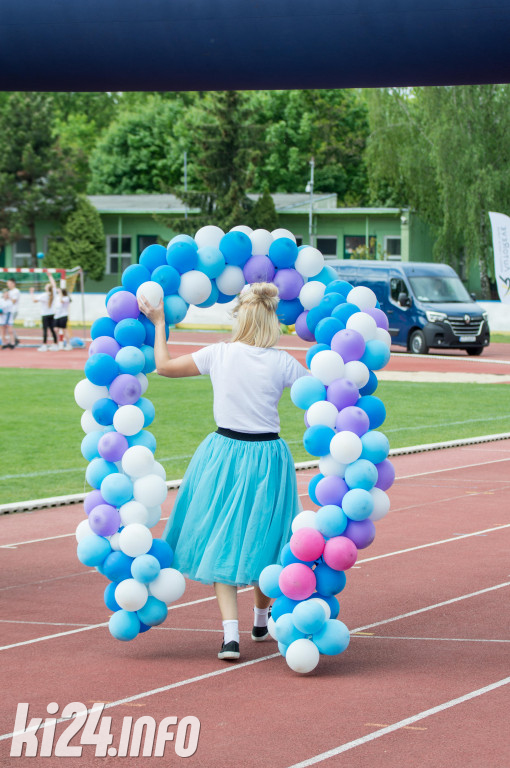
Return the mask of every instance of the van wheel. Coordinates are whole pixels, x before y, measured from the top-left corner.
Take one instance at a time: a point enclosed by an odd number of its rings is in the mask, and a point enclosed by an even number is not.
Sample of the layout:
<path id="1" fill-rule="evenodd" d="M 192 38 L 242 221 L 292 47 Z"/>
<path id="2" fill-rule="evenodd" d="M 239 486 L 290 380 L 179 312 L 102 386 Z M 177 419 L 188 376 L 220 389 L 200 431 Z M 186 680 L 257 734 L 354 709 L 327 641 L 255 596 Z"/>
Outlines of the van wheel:
<path id="1" fill-rule="evenodd" d="M 466 351 L 469 356 L 478 356 L 482 354 L 484 347 L 482 346 L 477 346 L 479 347 L 466 348 Z"/>
<path id="2" fill-rule="evenodd" d="M 414 354 L 428 354 L 428 346 L 424 335 L 421 330 L 415 330 L 411 335 L 409 339 L 409 351 Z"/>

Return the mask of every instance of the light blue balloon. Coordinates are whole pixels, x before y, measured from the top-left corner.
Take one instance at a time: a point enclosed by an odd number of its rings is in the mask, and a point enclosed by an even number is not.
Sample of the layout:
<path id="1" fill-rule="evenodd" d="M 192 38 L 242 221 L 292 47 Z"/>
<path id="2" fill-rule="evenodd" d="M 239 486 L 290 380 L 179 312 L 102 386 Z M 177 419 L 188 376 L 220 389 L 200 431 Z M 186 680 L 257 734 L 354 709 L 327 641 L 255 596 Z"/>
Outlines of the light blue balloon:
<path id="1" fill-rule="evenodd" d="M 109 541 L 104 537 L 93 534 L 82 539 L 77 546 L 77 557 L 85 566 L 94 567 L 100 566 L 108 555 L 112 550 Z"/>
<path id="2" fill-rule="evenodd" d="M 100 486 L 101 494 L 107 503 L 111 504 L 112 506 L 119 507 L 132 499 L 133 493 L 133 485 L 130 479 L 124 474 L 116 473 L 118 474 L 111 474 L 105 477 Z"/>
<path id="3" fill-rule="evenodd" d="M 259 588 L 265 595 L 272 598 L 276 598 L 281 596 L 282 592 L 279 586 L 279 577 L 283 569 L 283 565 L 273 564 L 265 567 L 262 571 L 259 577 Z"/>
<path id="4" fill-rule="evenodd" d="M 295 606 L 299 601 L 293 600 L 284 595 L 276 599 L 271 608 L 271 615 L 275 621 L 281 616 L 288 613 L 292 612 Z"/>
<path id="5" fill-rule="evenodd" d="M 189 306 L 179 295 L 170 295 L 165 297 L 164 302 L 164 307 L 165 319 L 168 325 L 174 325 L 182 321 L 185 317 L 188 310 Z"/>
<path id="6" fill-rule="evenodd" d="M 131 447 L 137 445 L 142 445 L 148 448 L 155 454 L 157 443 L 156 439 L 152 433 L 146 430 L 142 429 L 141 431 L 132 436 L 127 436 L 128 446 Z"/>
<path id="7" fill-rule="evenodd" d="M 106 477 L 112 475 L 118 474 L 118 470 L 115 464 L 102 458 L 93 458 L 87 468 L 85 476 L 87 483 L 98 490 Z"/>
<path id="8" fill-rule="evenodd" d="M 311 347 L 307 350 L 306 357 L 306 365 L 309 369 L 312 360 L 315 355 L 316 354 L 321 351 L 330 350 L 330 346 L 325 343 L 319 343 L 321 344 L 316 344 Z"/>
<path id="9" fill-rule="evenodd" d="M 90 462 L 95 458 L 99 458 L 100 456 L 98 449 L 98 443 L 103 434 L 103 430 L 95 430 L 85 435 L 81 443 L 81 453 L 86 460 Z"/>
<path id="10" fill-rule="evenodd" d="M 360 359 L 370 370 L 379 370 L 385 367 L 390 358 L 390 350 L 384 342 L 378 339 L 374 339 L 366 342 L 365 352 Z"/>
<path id="11" fill-rule="evenodd" d="M 336 655 L 345 651 L 349 644 L 350 640 L 349 630 L 343 622 L 335 619 L 329 619 L 320 631 L 312 635 L 312 639 L 322 654 L 327 655 Z"/>
<path id="12" fill-rule="evenodd" d="M 222 273 L 226 266 L 225 259 L 221 251 L 217 248 L 206 246 L 198 249 L 198 263 L 196 269 L 202 272 L 212 279 L 216 278 Z"/>
<path id="13" fill-rule="evenodd" d="M 138 373 L 142 372 L 145 365 L 145 358 L 142 351 L 136 346 L 131 345 L 121 348 L 115 357 L 115 360 L 119 367 L 120 372 L 133 375 L 137 375 Z"/>
<path id="14" fill-rule="evenodd" d="M 139 347 L 144 343 L 146 336 L 146 330 L 144 325 L 140 320 L 132 318 L 125 318 L 118 322 L 114 332 L 114 339 L 122 346 L 132 346 Z"/>
<path id="15" fill-rule="evenodd" d="M 148 399 L 142 396 L 135 404 L 135 406 L 141 409 L 144 415 L 144 427 L 150 426 L 154 420 L 155 416 L 155 408 L 152 402 Z"/>
<path id="16" fill-rule="evenodd" d="M 361 437 L 362 447 L 361 459 L 362 458 L 377 464 L 386 459 L 389 453 L 389 442 L 387 437 L 383 433 L 371 430 Z"/>
<path id="17" fill-rule="evenodd" d="M 279 651 L 283 657 L 285 657 L 287 652 L 288 646 L 282 643 L 278 642 L 278 647 Z"/>
<path id="18" fill-rule="evenodd" d="M 361 457 L 347 466 L 345 472 L 345 481 L 350 489 L 359 488 L 369 491 L 374 487 L 378 479 L 378 472 L 373 462 Z"/>
<path id="19" fill-rule="evenodd" d="M 335 269 L 329 265 L 325 265 L 319 274 L 313 277 L 313 281 L 318 281 L 322 283 L 327 286 L 330 283 L 337 279 L 338 275 Z"/>
<path id="20" fill-rule="evenodd" d="M 167 251 L 174 243 L 183 242 L 187 243 L 193 246 L 198 251 L 198 247 L 193 237 L 187 234 L 182 233 L 173 237 L 169 242 L 167 247 Z"/>
<path id="21" fill-rule="evenodd" d="M 285 613 L 276 620 L 275 625 L 275 631 L 278 642 L 281 642 L 288 645 L 295 640 L 305 637 L 305 634 L 297 629 L 293 620 L 293 614 L 289 613 Z"/>
<path id="22" fill-rule="evenodd" d="M 314 403 L 326 399 L 326 387 L 320 380 L 312 376 L 303 376 L 295 381 L 291 388 L 290 394 L 292 402 L 299 408 L 306 410 Z"/>
<path id="23" fill-rule="evenodd" d="M 173 294 L 177 293 L 178 288 L 180 284 L 181 278 L 179 272 L 173 267 L 166 264 L 157 268 L 152 274 L 151 279 L 161 285 L 165 295 Z"/>
<path id="24" fill-rule="evenodd" d="M 293 610 L 292 617 L 295 627 L 306 635 L 313 634 L 319 631 L 323 626 L 327 620 L 326 611 L 322 605 L 306 600 L 299 603 Z"/>
<path id="25" fill-rule="evenodd" d="M 164 622 L 168 614 L 168 608 L 164 602 L 158 599 L 153 596 L 149 596 L 144 606 L 136 613 L 140 621 L 149 626 L 156 626 Z"/>
<path id="26" fill-rule="evenodd" d="M 140 620 L 135 612 L 130 612 L 123 609 L 117 611 L 110 617 L 109 624 L 109 631 L 115 639 L 123 641 L 129 641 L 134 639 L 140 632 Z"/>
<path id="27" fill-rule="evenodd" d="M 142 372 L 145 374 L 153 372 L 156 368 L 154 348 L 144 343 L 141 348 L 141 352 L 143 353 L 145 360 L 145 364 Z"/>
<path id="28" fill-rule="evenodd" d="M 198 261 L 197 245 L 194 242 L 190 243 L 182 240 L 174 243 L 167 248 L 167 263 L 174 268 L 181 274 L 188 271 L 196 269 Z"/>
<path id="29" fill-rule="evenodd" d="M 206 308 L 212 306 L 217 303 L 218 298 L 220 293 L 215 281 L 216 280 L 211 280 L 211 292 L 209 296 L 205 301 L 200 304 L 196 305 L 197 307 L 202 308 Z"/>
<path id="30" fill-rule="evenodd" d="M 131 564 L 131 573 L 134 579 L 144 584 L 147 584 L 154 580 L 158 575 L 161 569 L 160 563 L 154 555 L 144 554 L 136 557 Z M 150 623 L 141 618 L 146 623 Z"/>
<path id="31" fill-rule="evenodd" d="M 368 518 L 373 511 L 374 503 L 372 495 L 366 490 L 356 488 L 348 491 L 344 496 L 342 500 L 342 507 L 347 517 L 353 520 L 360 521 Z"/>
<path id="32" fill-rule="evenodd" d="M 343 534 L 348 523 L 348 519 L 341 507 L 332 504 L 323 506 L 316 512 L 315 522 L 315 526 L 322 535 L 329 538 Z"/>

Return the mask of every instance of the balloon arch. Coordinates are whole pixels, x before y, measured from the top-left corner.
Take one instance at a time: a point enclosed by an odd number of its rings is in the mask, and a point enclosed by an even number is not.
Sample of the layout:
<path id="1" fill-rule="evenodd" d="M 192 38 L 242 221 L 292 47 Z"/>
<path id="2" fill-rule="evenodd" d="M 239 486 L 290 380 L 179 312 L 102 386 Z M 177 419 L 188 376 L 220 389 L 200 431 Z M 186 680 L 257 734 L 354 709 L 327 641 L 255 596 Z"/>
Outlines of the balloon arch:
<path id="1" fill-rule="evenodd" d="M 87 517 L 77 526 L 78 557 L 83 564 L 97 568 L 109 581 L 103 599 L 111 612 L 110 633 L 119 640 L 129 640 L 166 620 L 168 605 L 181 597 L 185 588 L 184 576 L 172 567 L 173 554 L 167 542 L 152 535 L 167 494 L 165 469 L 155 460 L 156 440 L 148 429 L 156 416 L 154 406 L 146 396 L 149 373 L 154 370 L 154 325 L 138 310 L 137 295 L 142 292 L 154 306 L 163 298 L 167 326 L 183 321 L 189 306 L 207 307 L 232 301 L 247 283 L 273 281 L 280 292 L 278 315 L 283 324 L 295 324 L 297 335 L 313 344 L 306 353 L 310 375 L 297 380 L 290 391 L 293 403 L 305 412 L 304 448 L 319 461 L 319 472 L 309 484 L 309 496 L 319 511 L 305 510 L 294 519 L 290 542 L 281 550 L 279 562 L 265 568 L 260 577 L 260 589 L 274 599 L 269 629 L 292 670 L 310 672 L 318 663 L 320 654 L 340 654 L 349 644 L 349 630 L 339 619 L 338 595 L 346 585 L 345 572 L 355 564 L 359 551 L 373 543 L 376 523 L 390 510 L 387 492 L 394 479 L 387 438 L 379 429 L 386 417 L 384 404 L 374 393 L 378 384 L 375 372 L 386 365 L 391 354 L 388 322 L 371 289 L 341 281 L 316 248 L 296 245 L 295 237 L 286 230 L 265 231 L 238 226 L 226 234 L 216 226 L 205 226 L 193 237 L 177 234 L 166 247 L 152 244 L 142 252 L 139 264 L 129 266 L 123 273 L 122 284 L 106 295 L 106 315 L 93 324 L 85 377 L 75 388 L 75 400 L 83 410 L 81 425 L 85 433 L 80 450 L 87 461 L 86 480 L 91 487 L 84 504 Z"/>

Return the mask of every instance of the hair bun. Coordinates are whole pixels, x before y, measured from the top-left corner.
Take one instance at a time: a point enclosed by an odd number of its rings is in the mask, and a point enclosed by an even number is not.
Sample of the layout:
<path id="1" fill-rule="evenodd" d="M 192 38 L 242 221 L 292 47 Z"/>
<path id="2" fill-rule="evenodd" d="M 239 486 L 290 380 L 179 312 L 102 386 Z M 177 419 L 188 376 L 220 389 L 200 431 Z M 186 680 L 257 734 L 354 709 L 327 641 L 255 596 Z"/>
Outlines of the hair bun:
<path id="1" fill-rule="evenodd" d="M 239 305 L 254 304 L 261 304 L 269 311 L 275 312 L 277 308 L 279 299 L 278 294 L 278 289 L 273 283 L 262 282 L 258 283 L 253 283 L 243 291 L 239 297 Z"/>

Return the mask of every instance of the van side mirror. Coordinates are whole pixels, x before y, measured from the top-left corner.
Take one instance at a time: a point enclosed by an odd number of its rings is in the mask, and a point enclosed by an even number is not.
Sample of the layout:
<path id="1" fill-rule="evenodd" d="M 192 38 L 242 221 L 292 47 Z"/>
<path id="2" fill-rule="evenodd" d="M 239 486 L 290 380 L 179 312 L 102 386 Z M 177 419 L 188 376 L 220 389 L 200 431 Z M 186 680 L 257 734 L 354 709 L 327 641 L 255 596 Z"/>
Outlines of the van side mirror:
<path id="1" fill-rule="evenodd" d="M 405 292 L 400 292 L 398 298 L 398 303 L 403 307 L 409 307 L 413 304 L 410 298 Z"/>

